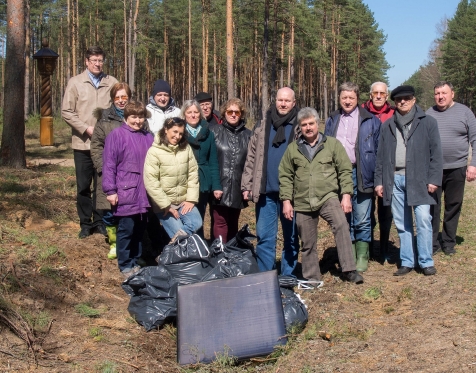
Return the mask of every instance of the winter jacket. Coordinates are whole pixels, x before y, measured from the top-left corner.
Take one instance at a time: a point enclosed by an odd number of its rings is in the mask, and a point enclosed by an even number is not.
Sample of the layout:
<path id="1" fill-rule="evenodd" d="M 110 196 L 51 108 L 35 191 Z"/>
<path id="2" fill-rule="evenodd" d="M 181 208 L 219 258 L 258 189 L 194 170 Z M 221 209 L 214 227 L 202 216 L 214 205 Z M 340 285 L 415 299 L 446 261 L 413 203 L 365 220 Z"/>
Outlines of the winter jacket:
<path id="1" fill-rule="evenodd" d="M 293 202 L 295 211 L 302 212 L 318 211 L 328 199 L 344 194 L 353 194 L 352 165 L 343 146 L 337 139 L 323 135 L 323 137 L 312 159 L 307 158 L 304 142 L 301 138 L 289 145 L 281 161 L 279 168 L 280 194 L 280 200 L 289 200 Z"/>
<path id="2" fill-rule="evenodd" d="M 70 79 L 65 90 L 62 105 L 62 117 L 72 129 L 72 148 L 78 150 L 90 150 L 90 139 L 86 131 L 88 127 L 96 125 L 97 120 L 93 114 L 94 109 L 98 107 L 105 109 L 111 105 L 110 90 L 117 81 L 115 78 L 109 75 L 104 75 L 97 90 L 91 81 L 87 69 L 84 72 Z"/>
<path id="3" fill-rule="evenodd" d="M 251 199 L 255 204 L 259 200 L 264 168 L 266 142 L 269 140 L 266 136 L 266 124 L 267 120 L 266 118 L 257 123 L 254 129 L 248 145 L 248 151 L 241 182 L 241 187 L 242 191 L 251 191 Z M 300 135 L 300 128 L 297 124 L 295 127 L 294 138 L 297 139 Z"/>
<path id="4" fill-rule="evenodd" d="M 223 194 L 219 201 L 215 200 L 214 202 L 221 205 L 239 209 L 247 207 L 247 204 L 243 201 L 241 189 L 241 179 L 246 158 L 249 140 L 251 136 L 251 131 L 245 127 L 245 122 L 243 121 L 235 127 L 231 126 L 224 120 L 221 125 L 211 125 L 209 128 L 214 134 L 217 150 L 220 173 L 220 178 Z"/>
<path id="5" fill-rule="evenodd" d="M 125 124 L 113 130 L 106 138 L 103 156 L 103 176 L 102 187 L 105 194 L 110 195 L 117 193 L 118 199 L 118 205 L 112 207 L 114 216 L 129 216 L 141 213 L 145 213 L 150 206 L 144 185 L 143 176 L 144 163 L 147 152 L 153 141 L 153 136 L 149 133 L 141 129 L 137 131 Z"/>
<path id="6" fill-rule="evenodd" d="M 428 193 L 427 184 L 441 186 L 442 178 L 442 167 L 443 163 L 440 137 L 436 120 L 432 117 L 427 115 L 420 107 L 416 105 L 416 113 L 410 128 L 406 149 L 406 164 L 405 168 L 406 194 L 407 204 L 411 206 L 436 204 L 436 195 Z M 396 128 L 395 115 L 383 124 L 380 138 L 374 182 L 375 186 L 383 185 L 383 204 L 390 207 L 394 182 L 395 163 L 398 129 Z"/>
<path id="7" fill-rule="evenodd" d="M 151 115 L 148 121 L 150 130 L 154 135 L 162 128 L 166 119 L 174 117 L 180 117 L 180 109 L 175 106 L 175 102 L 173 98 L 170 98 L 170 102 L 168 107 L 165 111 L 158 106 L 155 102 L 152 96 L 149 99 L 149 103 L 146 107 Z"/>
<path id="8" fill-rule="evenodd" d="M 218 125 L 222 124 L 222 120 L 219 112 L 213 109 L 211 117 L 206 119 L 209 125 Z"/>
<path id="9" fill-rule="evenodd" d="M 147 154 L 144 167 L 144 181 L 147 192 L 155 205 L 160 209 L 164 209 L 172 204 L 177 205 L 185 201 L 190 202 L 197 203 L 199 197 L 198 170 L 198 166 L 194 156 L 192 150 L 188 144 L 184 149 L 179 149 L 178 145 L 168 145 L 160 144 L 158 135 L 155 136 L 154 142 Z"/>
<path id="10" fill-rule="evenodd" d="M 381 124 L 377 117 L 376 117 L 364 109 L 359 106 L 359 120 L 357 138 L 355 147 L 356 157 L 356 161 L 357 187 L 360 192 L 369 193 L 373 192 L 373 186 L 375 166 Z M 332 113 L 326 122 L 325 131 L 326 136 L 336 137 L 341 115 L 341 111 L 339 110 Z"/>
<path id="11" fill-rule="evenodd" d="M 373 105 L 373 101 L 369 100 L 361 105 L 369 112 L 378 118 L 381 123 L 383 123 L 388 119 L 393 116 L 393 114 L 395 111 L 395 107 L 391 106 L 387 101 L 380 109 L 376 109 Z"/>
<path id="12" fill-rule="evenodd" d="M 208 124 L 205 120 L 200 121 L 201 128 L 195 139 L 190 134 L 187 137 L 188 142 L 192 150 L 198 165 L 199 171 L 200 193 L 208 192 L 212 192 L 216 190 L 222 190 L 220 182 L 220 175 L 218 161 L 217 151 L 213 132 L 210 131 Z"/>

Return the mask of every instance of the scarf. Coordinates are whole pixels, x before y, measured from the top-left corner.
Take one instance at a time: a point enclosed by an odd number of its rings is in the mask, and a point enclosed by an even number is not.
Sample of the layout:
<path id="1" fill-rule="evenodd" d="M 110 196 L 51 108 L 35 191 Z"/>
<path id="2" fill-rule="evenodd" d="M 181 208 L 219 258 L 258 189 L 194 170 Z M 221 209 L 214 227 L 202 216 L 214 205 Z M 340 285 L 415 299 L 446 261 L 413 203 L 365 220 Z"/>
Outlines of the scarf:
<path id="1" fill-rule="evenodd" d="M 270 109 L 270 115 L 266 116 L 276 130 L 276 134 L 273 140 L 273 146 L 279 147 L 280 144 L 286 141 L 285 134 L 285 130 L 284 126 L 295 118 L 297 111 L 296 107 L 293 107 L 290 112 L 283 116 L 280 116 L 277 110 L 276 106 L 273 105 Z"/>
<path id="2" fill-rule="evenodd" d="M 199 123 L 195 128 L 191 126 L 187 123 L 186 126 L 187 132 L 194 138 L 196 138 L 201 129 L 201 125 Z"/>
<path id="3" fill-rule="evenodd" d="M 397 111 L 395 111 L 396 117 L 395 121 L 396 123 L 397 128 L 399 129 L 402 134 L 404 141 L 405 147 L 407 144 L 408 136 L 410 129 L 412 123 L 416 112 L 416 108 L 414 105 L 411 110 L 406 114 L 402 115 Z"/>
<path id="4" fill-rule="evenodd" d="M 115 106 L 114 105 L 115 113 L 122 119 L 124 119 L 124 109 L 120 109 Z"/>

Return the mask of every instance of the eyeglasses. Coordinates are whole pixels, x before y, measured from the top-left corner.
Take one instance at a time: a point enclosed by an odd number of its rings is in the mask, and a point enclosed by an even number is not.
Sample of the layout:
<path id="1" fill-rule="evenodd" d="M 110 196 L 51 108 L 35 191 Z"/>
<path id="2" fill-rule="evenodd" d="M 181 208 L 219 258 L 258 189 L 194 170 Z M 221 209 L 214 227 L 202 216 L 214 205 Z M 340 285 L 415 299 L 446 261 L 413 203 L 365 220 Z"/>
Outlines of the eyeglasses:
<path id="1" fill-rule="evenodd" d="M 414 96 L 403 96 L 399 97 L 395 97 L 394 100 L 396 102 L 400 102 L 404 100 L 405 101 L 410 101 L 414 99 Z"/>
<path id="2" fill-rule="evenodd" d="M 226 113 L 228 116 L 234 115 L 241 116 L 241 111 L 239 110 L 227 110 Z"/>
<path id="3" fill-rule="evenodd" d="M 126 101 L 130 98 L 127 96 L 116 96 L 114 99 L 115 102 L 120 101 Z"/>
<path id="4" fill-rule="evenodd" d="M 210 102 L 203 102 L 199 104 L 201 107 L 211 107 L 212 105 L 212 103 Z"/>
<path id="5" fill-rule="evenodd" d="M 93 64 L 97 64 L 101 65 L 104 64 L 104 60 L 90 59 L 88 59 L 90 63 L 91 62 Z"/>
<path id="6" fill-rule="evenodd" d="M 373 92 L 371 93 L 373 97 L 378 97 L 379 95 L 385 97 L 383 96 L 387 96 L 387 93 L 385 92 Z"/>

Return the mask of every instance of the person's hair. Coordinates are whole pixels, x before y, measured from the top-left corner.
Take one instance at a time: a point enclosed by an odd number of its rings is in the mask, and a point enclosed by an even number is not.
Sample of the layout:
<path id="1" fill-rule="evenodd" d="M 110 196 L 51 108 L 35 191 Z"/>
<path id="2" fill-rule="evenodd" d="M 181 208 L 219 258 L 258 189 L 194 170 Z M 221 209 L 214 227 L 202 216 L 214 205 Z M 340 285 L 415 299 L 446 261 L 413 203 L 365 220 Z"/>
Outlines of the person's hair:
<path id="1" fill-rule="evenodd" d="M 106 54 L 102 48 L 98 46 L 92 46 L 88 48 L 85 53 L 85 58 L 89 60 L 90 57 L 96 55 L 101 55 L 104 60 L 106 58 Z"/>
<path id="2" fill-rule="evenodd" d="M 300 126 L 300 122 L 304 119 L 310 118 L 313 117 L 316 121 L 318 125 L 319 123 L 319 116 L 317 112 L 314 108 L 309 107 L 305 107 L 305 108 L 300 109 L 297 115 L 297 122 Z"/>
<path id="3" fill-rule="evenodd" d="M 164 123 L 163 127 L 159 130 L 158 135 L 159 139 L 159 143 L 168 146 L 169 142 L 166 135 L 166 130 L 169 130 L 175 126 L 184 128 L 184 132 L 182 137 L 178 144 L 179 149 L 183 149 L 188 145 L 187 139 L 186 122 L 184 119 L 177 117 L 173 117 L 171 118 L 167 118 Z"/>
<path id="4" fill-rule="evenodd" d="M 124 117 L 125 121 L 130 115 L 144 116 L 142 117 L 147 118 L 148 114 L 146 107 L 142 102 L 136 101 L 131 101 L 125 106 L 124 111 Z"/>
<path id="5" fill-rule="evenodd" d="M 374 82 L 370 87 L 370 95 L 373 91 L 373 88 L 377 85 L 385 85 L 386 89 L 387 96 L 389 92 L 388 87 L 388 85 L 384 82 Z"/>
<path id="6" fill-rule="evenodd" d="M 205 119 L 203 112 L 198 101 L 194 100 L 186 100 L 183 104 L 183 105 L 181 109 L 181 118 L 184 119 L 185 119 L 185 113 L 190 107 L 195 106 L 199 112 L 200 113 L 200 117 L 201 119 Z"/>
<path id="7" fill-rule="evenodd" d="M 448 81 L 440 81 L 435 84 L 434 89 L 440 88 L 446 85 L 452 90 L 450 91 L 454 91 L 454 88 L 452 84 Z"/>
<path id="8" fill-rule="evenodd" d="M 359 89 L 358 85 L 352 82 L 345 82 L 341 84 L 338 89 L 338 96 L 340 96 L 341 92 L 344 91 L 348 91 L 355 92 L 358 99 L 359 97 Z"/>
<path id="9" fill-rule="evenodd" d="M 230 106 L 233 105 L 237 105 L 241 112 L 241 118 L 245 118 L 246 114 L 246 110 L 244 102 L 241 99 L 237 98 L 231 98 L 221 105 L 220 109 L 220 113 L 222 118 L 225 118 L 225 113 Z"/>
<path id="10" fill-rule="evenodd" d="M 112 88 L 111 87 L 110 96 L 112 101 L 114 102 L 114 99 L 118 91 L 122 90 L 123 88 L 126 92 L 126 93 L 130 100 L 132 95 L 131 90 L 128 84 L 124 82 L 120 82 L 115 84 L 114 84 Z"/>

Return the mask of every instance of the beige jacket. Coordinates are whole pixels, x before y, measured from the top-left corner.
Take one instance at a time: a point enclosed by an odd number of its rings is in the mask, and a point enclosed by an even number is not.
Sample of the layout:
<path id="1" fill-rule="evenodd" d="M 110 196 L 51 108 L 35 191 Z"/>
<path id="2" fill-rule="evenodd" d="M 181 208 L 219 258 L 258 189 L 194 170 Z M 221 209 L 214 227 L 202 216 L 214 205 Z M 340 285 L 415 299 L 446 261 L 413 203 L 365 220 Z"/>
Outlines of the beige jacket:
<path id="1" fill-rule="evenodd" d="M 186 149 L 180 149 L 176 146 L 159 144 L 158 135 L 156 135 L 154 142 L 148 152 L 145 160 L 144 169 L 144 183 L 148 194 L 151 200 L 155 212 L 157 212 L 157 207 L 163 209 L 171 205 L 178 205 L 184 201 L 198 203 L 199 189 L 198 166 L 191 148 L 187 143 Z"/>
<path id="2" fill-rule="evenodd" d="M 107 108 L 111 105 L 110 92 L 111 88 L 118 81 L 113 77 L 107 74 L 103 77 L 97 90 L 91 82 L 87 69 L 84 72 L 70 79 L 66 88 L 62 104 L 62 116 L 68 125 L 72 127 L 72 148 L 78 150 L 90 150 L 90 138 L 85 131 L 91 126 L 95 127 L 97 120 L 92 112 L 97 108 Z"/>

